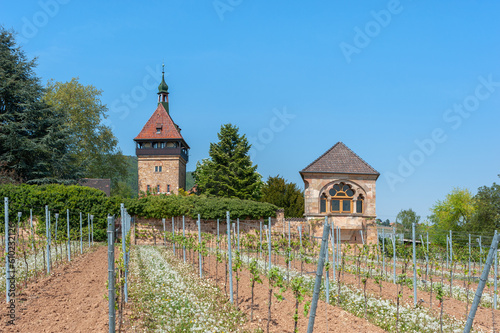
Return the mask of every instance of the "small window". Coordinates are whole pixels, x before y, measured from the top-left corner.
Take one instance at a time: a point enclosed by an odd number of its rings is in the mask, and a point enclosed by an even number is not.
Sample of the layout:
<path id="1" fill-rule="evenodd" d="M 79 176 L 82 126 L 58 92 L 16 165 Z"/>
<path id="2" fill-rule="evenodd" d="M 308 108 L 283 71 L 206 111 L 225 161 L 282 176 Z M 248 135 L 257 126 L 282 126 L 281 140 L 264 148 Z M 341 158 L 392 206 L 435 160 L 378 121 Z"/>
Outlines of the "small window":
<path id="1" fill-rule="evenodd" d="M 157 185 L 157 193 L 160 193 L 160 185 Z"/>
<path id="2" fill-rule="evenodd" d="M 320 200 L 320 213 L 324 213 L 326 212 L 326 208 L 327 200 L 326 196 L 322 196 Z"/>
<path id="3" fill-rule="evenodd" d="M 147 192 L 150 192 L 150 185 L 147 185 Z"/>
<path id="4" fill-rule="evenodd" d="M 162 166 L 160 166 L 158 168 L 160 173 L 161 171 L 162 173 Z"/>
<path id="5" fill-rule="evenodd" d="M 158 168 L 160 167 L 156 166 L 155 167 L 155 172 L 158 172 Z"/>
<path id="6" fill-rule="evenodd" d="M 167 193 L 171 192 L 170 191 L 170 185 L 167 185 Z"/>
<path id="7" fill-rule="evenodd" d="M 161 128 L 157 128 L 156 130 L 156 134 L 161 134 Z"/>
<path id="8" fill-rule="evenodd" d="M 163 142 L 161 142 L 160 145 L 161 148 L 165 148 L 165 143 Z"/>
<path id="9" fill-rule="evenodd" d="M 363 201 L 364 201 L 362 196 L 359 196 L 356 202 L 356 213 L 363 213 Z"/>
<path id="10" fill-rule="evenodd" d="M 152 147 L 154 148 L 158 148 L 158 143 L 157 142 L 153 142 Z"/>
<path id="11" fill-rule="evenodd" d="M 334 200 L 336 199 L 332 200 L 331 201 L 331 211 L 334 212 L 340 212 L 340 200 Z"/>

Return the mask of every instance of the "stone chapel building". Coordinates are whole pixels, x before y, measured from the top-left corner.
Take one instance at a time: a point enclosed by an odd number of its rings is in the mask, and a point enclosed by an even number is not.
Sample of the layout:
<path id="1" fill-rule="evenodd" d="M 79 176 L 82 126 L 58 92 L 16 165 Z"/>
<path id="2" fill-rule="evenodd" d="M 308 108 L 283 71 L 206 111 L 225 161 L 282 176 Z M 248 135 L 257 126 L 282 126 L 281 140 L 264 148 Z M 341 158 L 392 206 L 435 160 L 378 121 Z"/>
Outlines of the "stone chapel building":
<path id="1" fill-rule="evenodd" d="M 169 112 L 169 97 L 168 86 L 164 79 L 164 71 L 162 71 L 162 80 L 158 89 L 158 104 L 156 109 L 141 131 L 134 139 L 136 143 L 136 153 L 138 160 L 138 181 L 139 193 L 165 194 L 178 193 L 180 188 L 186 189 L 186 165 L 188 161 L 189 146 L 185 141 L 181 134 L 181 129 L 172 119 Z"/>
<path id="2" fill-rule="evenodd" d="M 341 242 L 362 243 L 360 230 L 364 238 L 370 243 L 376 241 L 376 229 L 375 225 L 376 211 L 376 181 L 380 174 L 372 167 L 351 150 L 343 142 L 338 142 L 331 148 L 300 172 L 305 186 L 305 217 L 310 223 L 315 222 L 319 226 L 323 223 L 326 215 L 330 223 L 333 222 L 335 227 L 341 227 Z"/>

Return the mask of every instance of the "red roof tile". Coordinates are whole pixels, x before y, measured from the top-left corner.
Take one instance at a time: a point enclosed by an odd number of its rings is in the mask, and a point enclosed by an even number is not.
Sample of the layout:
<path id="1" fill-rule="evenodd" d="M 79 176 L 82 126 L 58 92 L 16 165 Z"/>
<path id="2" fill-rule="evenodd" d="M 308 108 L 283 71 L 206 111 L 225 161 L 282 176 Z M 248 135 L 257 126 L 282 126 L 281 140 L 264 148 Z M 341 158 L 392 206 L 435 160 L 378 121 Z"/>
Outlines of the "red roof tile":
<path id="1" fill-rule="evenodd" d="M 379 173 L 344 144 L 339 142 L 301 171 L 302 172 L 333 173 L 356 174 L 362 174 L 379 175 Z"/>
<path id="2" fill-rule="evenodd" d="M 144 126 L 140 133 L 133 140 L 150 139 L 183 139 L 182 135 L 170 116 L 165 109 L 163 105 L 159 103 L 157 108 L 146 124 Z M 157 133 L 157 128 L 161 128 L 160 133 Z"/>

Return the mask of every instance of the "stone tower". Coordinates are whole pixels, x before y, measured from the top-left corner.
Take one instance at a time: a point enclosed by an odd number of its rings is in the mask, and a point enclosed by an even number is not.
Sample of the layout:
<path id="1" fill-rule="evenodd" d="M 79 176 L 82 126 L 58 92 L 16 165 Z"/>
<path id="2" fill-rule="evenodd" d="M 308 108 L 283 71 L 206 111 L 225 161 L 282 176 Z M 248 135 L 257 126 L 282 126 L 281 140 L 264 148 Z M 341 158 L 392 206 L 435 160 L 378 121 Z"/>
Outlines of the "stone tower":
<path id="1" fill-rule="evenodd" d="M 181 135 L 181 130 L 178 125 L 174 123 L 169 113 L 169 97 L 168 86 L 164 79 L 164 71 L 162 71 L 162 80 L 158 89 L 158 104 L 156 109 L 141 131 L 134 139 L 136 143 L 136 153 L 138 160 L 138 178 L 139 192 L 158 194 L 169 194 L 173 193 L 177 194 L 180 188 L 186 189 L 186 165 L 188 161 L 188 157 L 189 147 Z"/>

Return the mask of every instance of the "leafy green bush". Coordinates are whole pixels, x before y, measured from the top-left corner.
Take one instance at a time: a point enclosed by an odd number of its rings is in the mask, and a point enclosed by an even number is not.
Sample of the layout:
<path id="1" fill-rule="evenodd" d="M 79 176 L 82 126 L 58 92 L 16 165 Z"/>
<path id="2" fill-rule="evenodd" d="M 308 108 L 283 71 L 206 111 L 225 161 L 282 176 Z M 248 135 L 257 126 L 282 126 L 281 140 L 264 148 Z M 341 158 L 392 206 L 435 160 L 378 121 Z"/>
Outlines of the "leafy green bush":
<path id="1" fill-rule="evenodd" d="M 74 185 L 69 186 L 52 184 L 53 185 L 0 185 L 0 198 L 9 197 L 9 215 L 11 221 L 17 221 L 17 212 L 22 212 L 23 221 L 28 219 L 31 208 L 34 216 L 38 216 L 40 223 L 37 231 L 45 233 L 45 206 L 48 205 L 51 212 L 51 220 L 54 221 L 54 213 L 60 213 L 59 219 L 66 222 L 66 210 L 70 209 L 70 229 L 79 230 L 80 220 L 80 212 L 82 212 L 83 226 L 87 227 L 87 214 L 94 215 L 94 240 L 101 241 L 106 240 L 107 215 L 113 215 L 118 216 L 120 212 L 120 203 L 124 203 L 130 215 L 157 219 L 184 215 L 196 218 L 199 213 L 203 219 L 211 219 L 224 218 L 228 210 L 231 214 L 231 218 L 245 218 L 256 219 L 275 216 L 277 207 L 271 204 L 247 200 L 198 196 L 185 196 L 169 195 L 147 196 L 142 198 L 126 199 L 117 196 L 108 198 L 102 191 L 92 188 Z M 4 216 L 3 211 L 0 215 L 0 233 L 4 228 Z"/>

